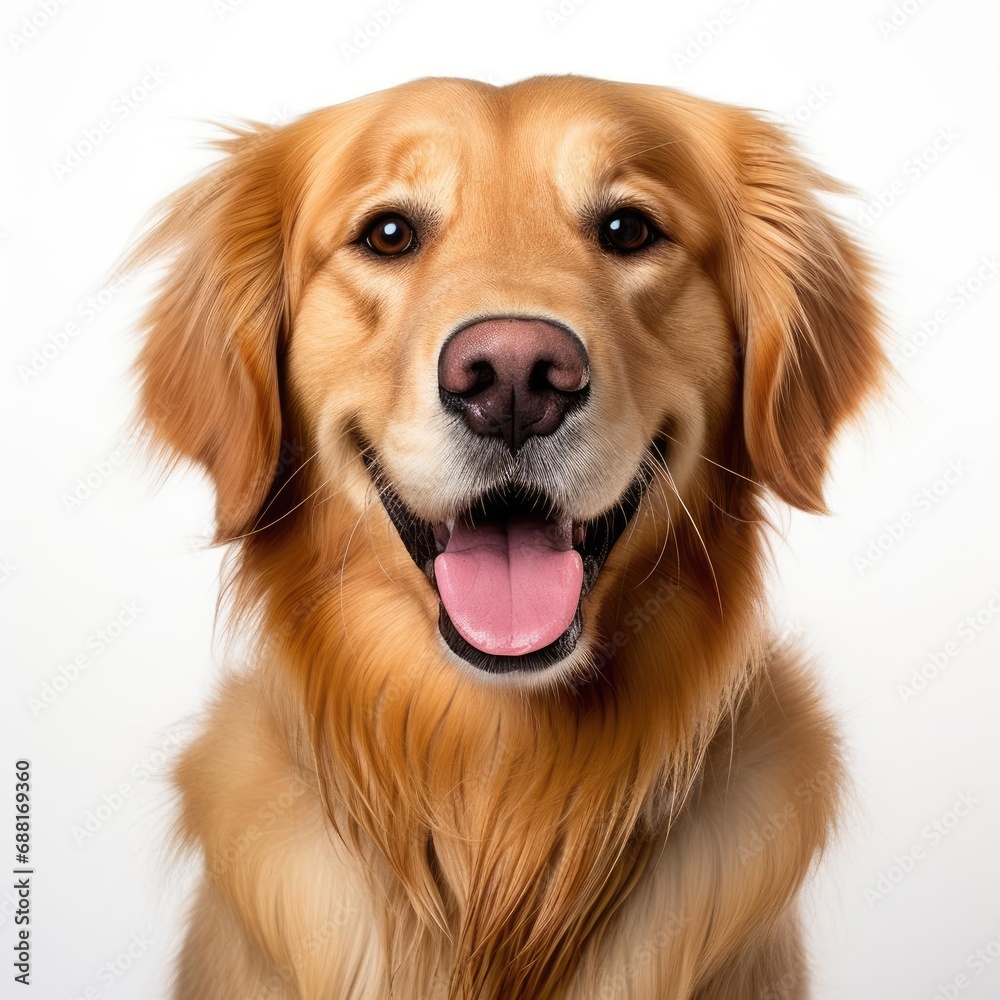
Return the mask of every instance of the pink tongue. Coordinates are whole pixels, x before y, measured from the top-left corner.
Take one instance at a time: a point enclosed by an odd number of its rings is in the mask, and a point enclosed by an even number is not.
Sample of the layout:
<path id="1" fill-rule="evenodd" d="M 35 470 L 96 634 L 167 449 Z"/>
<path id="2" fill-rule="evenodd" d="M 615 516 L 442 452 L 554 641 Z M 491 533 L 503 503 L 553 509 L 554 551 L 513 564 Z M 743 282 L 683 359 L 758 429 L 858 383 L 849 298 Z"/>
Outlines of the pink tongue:
<path id="1" fill-rule="evenodd" d="M 470 527 L 457 521 L 444 552 L 435 559 L 435 578 L 441 599 L 456 630 L 477 649 L 495 655 L 520 655 L 543 648 L 559 637 L 572 622 L 579 602 L 583 578 L 583 567 L 580 555 L 572 549 L 562 550 L 547 531 L 549 524 L 538 517 Z"/>

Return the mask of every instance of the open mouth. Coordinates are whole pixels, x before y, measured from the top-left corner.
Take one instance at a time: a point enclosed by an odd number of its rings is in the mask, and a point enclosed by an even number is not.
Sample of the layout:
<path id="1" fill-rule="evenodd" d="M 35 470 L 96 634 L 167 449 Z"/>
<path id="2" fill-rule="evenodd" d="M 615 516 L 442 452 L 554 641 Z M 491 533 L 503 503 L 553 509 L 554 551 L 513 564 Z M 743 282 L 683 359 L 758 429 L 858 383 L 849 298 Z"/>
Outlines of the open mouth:
<path id="1" fill-rule="evenodd" d="M 451 650 L 477 668 L 493 673 L 537 670 L 558 663 L 574 650 L 583 628 L 581 601 L 593 586 L 611 550 L 634 515 L 652 478 L 647 462 L 621 497 L 608 511 L 590 520 L 577 520 L 559 509 L 545 493 L 535 488 L 516 484 L 492 489 L 477 497 L 460 514 L 441 522 L 427 522 L 411 511 L 388 481 L 371 449 L 359 443 L 361 453 L 384 507 L 413 561 L 426 575 L 440 596 L 439 631 Z"/>

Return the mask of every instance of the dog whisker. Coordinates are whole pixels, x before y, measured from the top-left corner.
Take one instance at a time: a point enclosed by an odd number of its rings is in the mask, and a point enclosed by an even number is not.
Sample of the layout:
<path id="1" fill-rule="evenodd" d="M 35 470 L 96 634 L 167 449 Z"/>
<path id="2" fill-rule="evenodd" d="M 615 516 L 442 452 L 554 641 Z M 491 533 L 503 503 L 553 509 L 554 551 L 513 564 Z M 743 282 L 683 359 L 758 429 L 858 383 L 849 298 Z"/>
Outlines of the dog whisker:
<path id="1" fill-rule="evenodd" d="M 374 557 L 380 570 L 390 583 L 397 586 L 397 581 L 388 573 L 379 557 L 378 552 L 371 534 L 371 526 L 369 514 L 372 504 L 369 494 L 371 490 L 376 488 L 373 479 L 366 494 L 364 509 L 364 513 L 368 540 Z"/>
<path id="2" fill-rule="evenodd" d="M 664 512 L 667 519 L 667 524 L 663 542 L 659 547 L 657 558 L 653 566 L 642 580 L 637 583 L 633 589 L 637 589 L 654 575 L 659 566 L 666 549 L 669 537 L 673 536 L 678 562 L 678 580 L 680 575 L 680 559 L 679 542 L 673 531 L 668 500 L 662 489 L 662 485 L 657 477 L 655 481 L 664 503 Z M 650 510 L 655 512 L 655 507 L 651 505 Z M 655 473 L 655 463 L 653 469 Z"/>
<path id="3" fill-rule="evenodd" d="M 353 655 L 357 657 L 357 652 L 352 642 L 346 614 L 344 586 L 347 562 L 351 543 L 365 515 L 363 509 L 358 515 L 345 544 L 339 574 L 339 594 L 341 621 L 344 629 L 344 634 Z"/>
<path id="4" fill-rule="evenodd" d="M 763 484 L 718 462 L 698 451 L 692 452 L 699 458 L 718 468 L 719 469 L 746 481 L 757 487 L 763 492 L 767 487 Z M 662 436 L 686 448 L 685 444 L 669 434 L 664 432 Z"/>
<path id="5" fill-rule="evenodd" d="M 299 473 L 303 471 L 308 464 L 316 458 L 319 452 L 315 452 L 300 463 L 282 482 L 277 491 L 275 491 L 268 502 L 261 511 L 255 521 L 253 530 L 256 530 L 257 525 L 285 489 Z"/>
<path id="6" fill-rule="evenodd" d="M 297 510 L 307 503 L 310 499 L 323 489 L 335 477 L 331 477 L 322 483 L 291 508 L 267 524 L 254 528 L 246 532 L 225 539 L 225 544 L 243 541 L 253 536 L 262 534 L 292 515 Z"/>
<path id="7" fill-rule="evenodd" d="M 691 524 L 705 555 L 712 578 L 720 614 L 724 614 L 721 595 L 714 565 L 708 548 L 701 531 L 695 519 L 686 505 L 677 488 L 670 470 L 661 459 L 655 456 L 652 460 L 655 467 L 673 493 Z"/>

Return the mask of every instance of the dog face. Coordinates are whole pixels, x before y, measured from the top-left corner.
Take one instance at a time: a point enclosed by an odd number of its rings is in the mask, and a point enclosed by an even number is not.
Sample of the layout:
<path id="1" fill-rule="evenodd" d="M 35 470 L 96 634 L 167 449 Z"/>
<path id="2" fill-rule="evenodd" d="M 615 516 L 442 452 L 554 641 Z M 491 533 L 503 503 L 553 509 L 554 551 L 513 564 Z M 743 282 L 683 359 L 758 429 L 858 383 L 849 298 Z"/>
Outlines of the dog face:
<path id="1" fill-rule="evenodd" d="M 150 334 L 139 362 L 145 423 L 171 454 L 201 461 L 217 481 L 220 539 L 260 531 L 327 496 L 368 546 L 373 561 L 408 593 L 416 615 L 436 619 L 442 657 L 477 674 L 546 682 L 585 670 L 600 636 L 602 609 L 622 594 L 628 572 L 649 574 L 671 551 L 679 523 L 692 526 L 713 569 L 705 537 L 721 509 L 732 527 L 751 509 L 738 498 L 764 486 L 803 509 L 821 509 L 821 482 L 833 434 L 875 384 L 880 366 L 866 264 L 815 197 L 833 184 L 799 160 L 779 131 L 746 113 L 660 89 L 555 77 L 499 88 L 463 81 L 427 80 L 316 113 L 282 128 L 239 135 L 214 173 L 180 194 L 140 255 L 172 248 L 178 255 L 150 318 Z"/>

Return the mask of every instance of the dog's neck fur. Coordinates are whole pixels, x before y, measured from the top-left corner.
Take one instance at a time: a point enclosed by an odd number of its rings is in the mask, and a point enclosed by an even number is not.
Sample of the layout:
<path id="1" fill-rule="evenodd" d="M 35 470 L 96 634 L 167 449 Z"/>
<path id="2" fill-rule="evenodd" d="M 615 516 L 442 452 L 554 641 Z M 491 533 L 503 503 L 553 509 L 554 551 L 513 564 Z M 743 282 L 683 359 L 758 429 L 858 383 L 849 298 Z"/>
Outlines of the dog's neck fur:
<path id="1" fill-rule="evenodd" d="M 429 614 L 428 636 L 405 635 L 397 623 L 413 620 L 393 610 L 415 594 L 387 576 L 366 546 L 350 549 L 342 535 L 353 523 L 330 503 L 313 511 L 324 521 L 308 545 L 297 544 L 295 527 L 283 543 L 246 552 L 236 580 L 245 607 L 254 584 L 268 658 L 288 665 L 314 727 L 308 738 L 329 821 L 366 863 L 390 968 L 402 968 L 417 955 L 423 966 L 407 972 L 423 985 L 421 996 L 459 998 L 557 997 L 571 978 L 585 942 L 595 941 L 631 890 L 697 782 L 706 749 L 732 717 L 763 640 L 757 619 L 762 566 L 756 500 L 738 488 L 740 519 L 700 511 L 702 541 L 677 528 L 678 561 L 668 569 L 636 564 L 625 577 L 626 606 L 605 600 L 604 635 L 620 629 L 628 609 L 646 609 L 641 626 L 587 684 L 532 693 L 471 683 L 441 653 Z M 315 551 L 317 534 L 334 533 L 330 550 L 349 553 L 324 573 L 322 559 L 288 572 L 293 553 Z M 351 633 L 366 618 L 380 621 L 379 637 L 360 648 Z M 629 679 L 631 663 L 660 663 L 661 675 Z M 278 591 L 271 581 L 300 579 L 295 591 Z M 384 663 L 399 663 L 400 676 L 386 676 Z M 704 555 L 712 556 L 712 573 L 704 572 Z M 412 660 L 401 659 L 400 648 L 414 650 Z M 678 636 L 697 637 L 678 649 Z"/>

